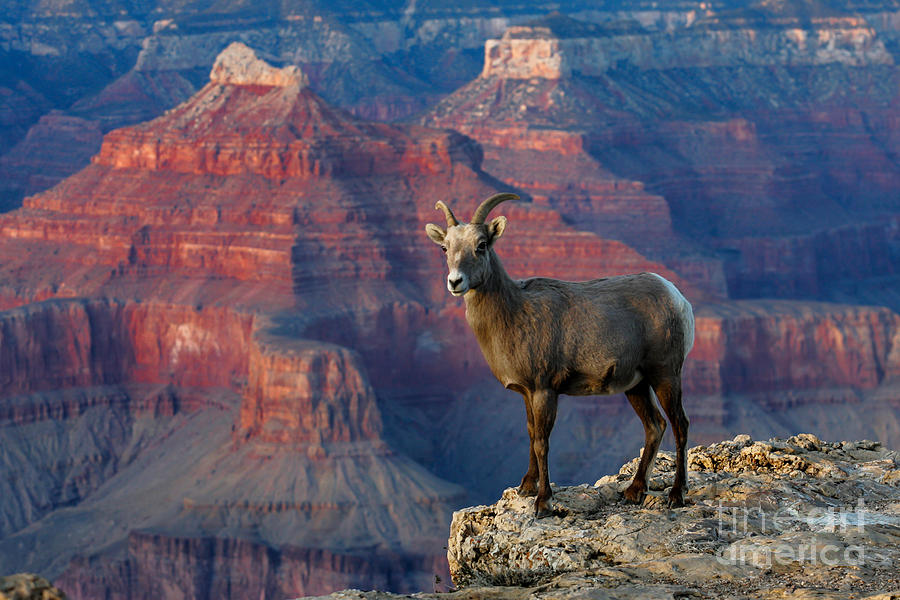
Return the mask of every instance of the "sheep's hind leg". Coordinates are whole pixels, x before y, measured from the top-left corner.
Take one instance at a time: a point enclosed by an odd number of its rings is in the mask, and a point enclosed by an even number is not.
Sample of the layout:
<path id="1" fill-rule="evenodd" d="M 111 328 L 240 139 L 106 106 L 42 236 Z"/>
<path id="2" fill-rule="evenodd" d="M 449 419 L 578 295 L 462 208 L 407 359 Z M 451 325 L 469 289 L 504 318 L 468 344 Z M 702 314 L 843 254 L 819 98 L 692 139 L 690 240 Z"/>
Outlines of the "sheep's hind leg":
<path id="1" fill-rule="evenodd" d="M 529 436 L 529 466 L 527 472 L 523 477 L 517 491 L 520 497 L 529 497 L 537 495 L 537 489 L 538 469 L 534 446 L 534 426 L 533 413 L 530 396 L 526 393 L 523 393 L 526 411 L 527 421 L 527 428 Z"/>
<path id="2" fill-rule="evenodd" d="M 648 478 L 652 471 L 655 460 L 666 426 L 666 422 L 656 405 L 650 391 L 650 384 L 645 379 L 626 392 L 626 396 L 642 422 L 645 432 L 645 442 L 637 470 L 631 484 L 624 491 L 624 496 L 628 502 L 639 504 L 644 500 L 648 486 Z"/>
<path id="3" fill-rule="evenodd" d="M 532 396 L 533 426 L 534 430 L 533 445 L 538 468 L 538 491 L 535 501 L 535 517 L 539 518 L 553 514 L 549 501 L 552 495 L 550 486 L 548 466 L 549 442 L 549 437 L 555 421 L 557 409 L 557 393 L 552 390 L 538 390 Z"/>
<path id="4" fill-rule="evenodd" d="M 685 503 L 685 494 L 687 487 L 686 449 L 688 436 L 689 421 L 683 409 L 681 381 L 679 376 L 672 376 L 661 380 L 654 388 L 663 409 L 672 424 L 676 445 L 676 472 L 673 486 L 669 494 L 669 507 L 683 507 Z"/>

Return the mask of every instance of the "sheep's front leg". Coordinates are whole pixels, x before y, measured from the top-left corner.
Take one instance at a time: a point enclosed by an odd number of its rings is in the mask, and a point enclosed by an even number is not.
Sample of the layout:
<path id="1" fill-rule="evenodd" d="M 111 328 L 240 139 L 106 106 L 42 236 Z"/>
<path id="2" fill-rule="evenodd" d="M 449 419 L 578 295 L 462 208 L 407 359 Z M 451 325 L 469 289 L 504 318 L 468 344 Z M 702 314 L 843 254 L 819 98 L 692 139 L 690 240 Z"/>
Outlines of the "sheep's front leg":
<path id="1" fill-rule="evenodd" d="M 549 437 L 555 421 L 557 409 L 557 393 L 552 390 L 539 390 L 532 394 L 532 407 L 534 432 L 533 441 L 534 453 L 538 468 L 538 492 L 535 501 L 535 517 L 539 518 L 553 514 L 549 502 L 552 495 L 550 485 L 548 465 L 549 443 Z"/>
<path id="2" fill-rule="evenodd" d="M 529 464 L 527 472 L 523 477 L 520 485 L 517 491 L 519 496 L 524 497 L 535 496 L 537 492 L 538 469 L 534 446 L 534 427 L 533 412 L 530 399 L 529 394 L 523 393 L 526 411 L 527 423 L 527 429 L 529 436 Z"/>

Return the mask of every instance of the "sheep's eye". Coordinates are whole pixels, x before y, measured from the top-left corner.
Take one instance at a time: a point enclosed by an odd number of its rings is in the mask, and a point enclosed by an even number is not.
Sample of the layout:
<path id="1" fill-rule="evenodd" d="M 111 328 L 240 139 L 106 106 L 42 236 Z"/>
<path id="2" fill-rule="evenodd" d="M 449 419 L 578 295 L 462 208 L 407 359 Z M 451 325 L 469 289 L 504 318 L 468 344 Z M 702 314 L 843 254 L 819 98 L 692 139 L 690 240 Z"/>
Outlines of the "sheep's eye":
<path id="1" fill-rule="evenodd" d="M 477 246 L 476 250 L 481 253 L 486 251 L 487 245 L 486 241 L 481 241 Z"/>
<path id="2" fill-rule="evenodd" d="M 441 248 L 442 252 L 446 253 L 447 251 L 447 247 L 444 245 L 442 245 Z"/>

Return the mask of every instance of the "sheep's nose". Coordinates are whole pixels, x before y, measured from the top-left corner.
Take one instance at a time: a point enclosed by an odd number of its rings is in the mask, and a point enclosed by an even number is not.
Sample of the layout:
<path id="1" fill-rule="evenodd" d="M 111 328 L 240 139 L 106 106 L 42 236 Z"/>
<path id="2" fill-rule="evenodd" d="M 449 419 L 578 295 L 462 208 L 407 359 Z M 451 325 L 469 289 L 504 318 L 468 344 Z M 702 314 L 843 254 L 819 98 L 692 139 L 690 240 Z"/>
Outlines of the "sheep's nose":
<path id="1" fill-rule="evenodd" d="M 455 289 L 462 283 L 463 279 L 462 277 L 459 277 L 455 279 L 451 278 L 448 278 L 448 283 L 450 287 L 450 288 Z"/>

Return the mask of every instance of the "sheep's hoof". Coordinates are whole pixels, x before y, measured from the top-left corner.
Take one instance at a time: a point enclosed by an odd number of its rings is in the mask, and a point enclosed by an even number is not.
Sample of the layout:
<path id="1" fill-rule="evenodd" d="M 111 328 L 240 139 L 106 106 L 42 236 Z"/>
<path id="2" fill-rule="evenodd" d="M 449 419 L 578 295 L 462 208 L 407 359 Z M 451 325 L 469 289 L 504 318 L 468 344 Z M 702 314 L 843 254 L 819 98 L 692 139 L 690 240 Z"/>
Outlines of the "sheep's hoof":
<path id="1" fill-rule="evenodd" d="M 532 497 L 537 495 L 537 488 L 533 483 L 531 484 L 522 483 L 517 489 L 517 493 L 519 497 Z"/>
<path id="2" fill-rule="evenodd" d="M 539 519 L 553 515 L 553 511 L 548 501 L 541 503 L 539 502 L 535 504 L 535 519 Z"/>
<path id="3" fill-rule="evenodd" d="M 677 508 L 684 507 L 686 503 L 685 504 L 684 489 L 682 488 L 677 488 L 673 487 L 668 496 L 668 504 L 669 508 Z"/>
<path id="4" fill-rule="evenodd" d="M 634 504 L 641 504 L 646 496 L 646 487 L 635 481 L 624 490 L 623 494 L 627 502 Z"/>

